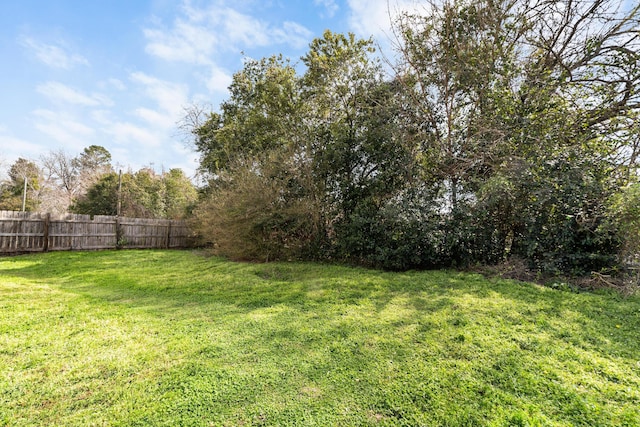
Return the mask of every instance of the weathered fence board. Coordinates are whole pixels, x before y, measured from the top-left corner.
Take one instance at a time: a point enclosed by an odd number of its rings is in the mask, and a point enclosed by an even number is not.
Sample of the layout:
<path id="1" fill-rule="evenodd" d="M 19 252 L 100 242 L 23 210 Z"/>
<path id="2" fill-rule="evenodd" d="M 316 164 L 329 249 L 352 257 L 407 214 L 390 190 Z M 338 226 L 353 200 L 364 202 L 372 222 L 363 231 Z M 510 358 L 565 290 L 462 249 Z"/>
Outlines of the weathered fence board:
<path id="1" fill-rule="evenodd" d="M 40 252 L 66 250 L 86 250 L 124 248 L 177 248 L 190 246 L 192 239 L 188 225 L 183 221 L 173 220 L 132 218 L 109 216 L 95 216 L 71 214 L 55 215 L 51 214 L 28 212 L 0 211 L 0 253 Z"/>

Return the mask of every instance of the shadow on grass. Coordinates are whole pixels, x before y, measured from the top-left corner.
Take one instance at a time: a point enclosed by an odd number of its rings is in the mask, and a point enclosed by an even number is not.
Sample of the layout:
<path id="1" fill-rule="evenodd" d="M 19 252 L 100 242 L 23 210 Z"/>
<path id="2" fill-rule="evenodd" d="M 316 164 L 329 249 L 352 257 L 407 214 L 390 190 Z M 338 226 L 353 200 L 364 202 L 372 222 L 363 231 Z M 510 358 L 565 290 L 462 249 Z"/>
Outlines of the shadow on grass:
<path id="1" fill-rule="evenodd" d="M 39 282 L 58 284 L 65 290 L 99 301 L 141 308 L 161 316 L 170 315 L 174 318 L 188 318 L 194 315 L 215 317 L 220 310 L 245 313 L 276 306 L 285 306 L 299 314 L 324 316 L 328 319 L 336 319 L 350 307 L 359 307 L 369 315 L 382 313 L 390 308 L 401 312 L 394 321 L 398 325 L 420 324 L 422 329 L 429 328 L 425 316 L 444 311 L 452 324 L 463 329 L 476 316 L 490 317 L 498 325 L 529 332 L 544 333 L 559 341 L 587 349 L 625 357 L 639 357 L 640 305 L 638 298 L 624 298 L 615 294 L 602 295 L 561 291 L 512 281 L 488 280 L 478 275 L 444 271 L 390 273 L 363 269 L 302 263 L 252 264 L 232 263 L 186 251 L 105 251 L 90 252 L 56 253 L 15 258 L 15 262 L 25 262 L 23 267 L 7 269 L 8 274 Z M 526 348 L 526 338 L 520 344 Z"/>
<path id="2" fill-rule="evenodd" d="M 393 299 L 402 299 L 405 306 L 411 307 L 412 316 L 419 319 L 420 313 L 448 310 L 455 312 L 461 310 L 457 301 L 466 299 L 496 301 L 494 316 L 502 316 L 502 321 L 516 326 L 528 320 L 553 329 L 554 321 L 567 320 L 568 314 L 589 334 L 602 334 L 602 340 L 595 340 L 597 345 L 607 342 L 614 344 L 619 337 L 623 339 L 617 350 L 624 351 L 630 344 L 623 331 L 640 331 L 640 300 L 636 297 L 626 298 L 616 294 L 572 293 L 509 280 L 488 280 L 479 275 L 445 271 L 392 273 L 356 268 L 300 263 L 251 264 L 231 263 L 193 251 L 115 251 L 54 253 L 13 258 L 18 263 L 24 260 L 24 267 L 6 269 L 6 274 L 42 283 L 59 284 L 64 290 L 81 294 L 88 298 L 135 307 L 146 307 L 160 312 L 178 310 L 182 307 L 230 306 L 245 312 L 280 305 L 290 306 L 298 310 L 313 310 L 325 304 L 346 306 L 365 304 L 379 313 L 385 310 Z"/>
<path id="3" fill-rule="evenodd" d="M 117 305 L 153 316 L 178 335 L 191 337 L 191 343 L 182 348 L 182 360 L 158 380 L 158 392 L 180 416 L 199 416 L 206 408 L 242 418 L 232 407 L 243 408 L 247 417 L 299 417 L 311 409 L 339 415 L 348 406 L 371 412 L 361 424 L 376 420 L 415 423 L 438 407 L 441 413 L 430 414 L 433 424 L 468 425 L 487 423 L 500 407 L 506 424 L 527 425 L 529 418 L 559 419 L 571 424 L 600 425 L 609 417 L 611 426 L 625 418 L 640 422 L 635 393 L 621 400 L 619 393 L 637 388 L 639 381 L 635 363 L 640 362 L 640 301 L 636 298 L 560 291 L 512 281 L 488 280 L 478 275 L 444 271 L 395 273 L 305 263 L 237 264 L 184 251 L 110 251 L 104 252 L 33 255 L 18 260 L 0 276 L 22 277 L 30 282 L 52 284 L 103 306 Z M 275 407 L 291 411 L 264 410 L 264 396 L 271 396 Z M 620 400 L 617 413 L 610 413 L 605 404 Z M 205 392 L 209 400 L 192 399 Z"/>

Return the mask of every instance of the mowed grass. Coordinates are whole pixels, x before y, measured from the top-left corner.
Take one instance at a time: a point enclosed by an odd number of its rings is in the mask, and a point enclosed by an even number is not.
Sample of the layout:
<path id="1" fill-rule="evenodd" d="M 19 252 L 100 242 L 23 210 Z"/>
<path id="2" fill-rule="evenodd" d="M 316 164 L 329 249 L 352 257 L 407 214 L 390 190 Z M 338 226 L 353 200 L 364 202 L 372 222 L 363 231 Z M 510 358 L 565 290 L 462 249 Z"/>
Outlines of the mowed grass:
<path id="1" fill-rule="evenodd" d="M 395 273 L 305 263 L 238 264 L 188 251 L 106 251 L 42 254 L 0 259 L 0 425 L 15 426 L 422 426 L 640 426 L 640 298 L 607 293 L 574 293 L 511 281 L 489 280 L 479 275 L 443 271 Z"/>

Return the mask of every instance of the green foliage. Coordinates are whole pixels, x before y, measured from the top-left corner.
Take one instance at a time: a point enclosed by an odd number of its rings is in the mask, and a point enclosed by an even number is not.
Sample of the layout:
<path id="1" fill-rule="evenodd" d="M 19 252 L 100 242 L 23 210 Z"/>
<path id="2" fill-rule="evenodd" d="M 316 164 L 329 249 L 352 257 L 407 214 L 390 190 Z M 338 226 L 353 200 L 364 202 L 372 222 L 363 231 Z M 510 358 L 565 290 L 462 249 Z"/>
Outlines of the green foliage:
<path id="1" fill-rule="evenodd" d="M 611 198 L 609 209 L 609 223 L 606 225 L 617 231 L 617 236 L 621 242 L 621 249 L 619 253 L 623 265 L 636 264 L 640 263 L 640 185 L 637 181 L 623 188 Z M 640 282 L 635 284 L 640 285 Z"/>
<path id="2" fill-rule="evenodd" d="M 231 99 L 222 105 L 222 115 L 214 115 L 198 132 L 209 132 L 210 139 L 201 138 L 195 143 L 205 160 L 200 164 L 213 177 L 203 209 L 199 210 L 197 222 L 205 239 L 214 242 L 219 253 L 242 259 L 253 259 L 351 257 L 352 248 L 345 242 L 363 238 L 350 224 L 354 211 L 373 212 L 358 206 L 372 204 L 380 206 L 403 185 L 411 159 L 407 149 L 393 126 L 398 86 L 383 83 L 379 63 L 371 59 L 372 42 L 326 31 L 323 38 L 314 41 L 303 60 L 309 69 L 302 77 L 296 76 L 293 69 L 279 58 L 248 62 L 243 70 L 234 76 Z"/>
<path id="3" fill-rule="evenodd" d="M 259 60 L 247 60 L 242 70 L 234 75 L 230 89 L 231 97 L 221 105 L 222 114 L 211 113 L 205 123 L 194 129 L 196 150 L 201 154 L 200 169 L 203 174 L 212 177 L 228 168 L 229 164 L 238 164 L 244 161 L 251 163 L 252 157 L 269 150 L 288 146 L 291 142 L 289 137 L 297 125 L 299 103 L 297 82 L 294 68 L 279 55 Z"/>
<path id="4" fill-rule="evenodd" d="M 405 197 L 399 200 L 388 201 L 382 206 L 360 203 L 349 217 L 348 221 L 342 221 L 337 227 L 337 235 L 336 250 L 339 257 L 361 265 L 398 271 L 419 268 L 433 268 L 451 264 L 449 259 L 444 258 L 442 243 L 444 237 L 443 228 L 438 226 L 438 216 L 416 204 L 415 198 Z"/>
<path id="5" fill-rule="evenodd" d="M 451 252 L 451 261 L 493 263 L 512 255 L 527 258 L 532 268 L 549 272 L 587 273 L 614 267 L 619 246 L 617 232 L 601 226 L 606 220 L 606 202 L 620 184 L 620 178 L 627 166 L 614 160 L 619 153 L 630 149 L 621 129 L 637 108 L 636 98 L 622 96 L 620 80 L 612 77 L 616 62 L 632 68 L 615 71 L 631 87 L 638 85 L 637 58 L 624 49 L 599 50 L 583 55 L 573 28 L 579 26 L 589 32 L 599 31 L 602 25 L 617 30 L 606 33 L 607 45 L 624 44 L 638 18 L 638 8 L 632 10 L 626 18 L 606 20 L 600 12 L 606 1 L 590 9 L 562 2 L 553 5 L 549 11 L 532 9 L 524 2 L 469 2 L 456 0 L 433 6 L 433 11 L 425 15 L 405 15 L 397 24 L 404 39 L 402 55 L 408 99 L 418 113 L 412 121 L 423 120 L 427 125 L 417 131 L 426 178 L 442 189 L 447 197 L 438 196 L 430 202 L 441 206 L 445 236 L 443 250 Z M 565 20 L 556 28 L 545 26 L 548 19 Z M 524 48 L 525 43 L 537 46 L 534 50 Z"/>
<path id="6" fill-rule="evenodd" d="M 578 293 L 501 280 L 488 280 L 479 275 L 440 271 L 396 273 L 305 263 L 236 264 L 190 251 L 135 251 L 61 252 L 0 259 L 0 424 L 12 426 L 59 425 L 309 426 L 636 426 L 640 424 L 640 378 L 639 361 L 640 299 L 612 293 Z"/>
<path id="7" fill-rule="evenodd" d="M 197 200 L 197 190 L 189 178 L 181 169 L 177 168 L 171 169 L 162 176 L 162 182 L 164 186 L 163 192 L 165 217 L 169 219 L 180 219 L 189 216 Z"/>
<path id="8" fill-rule="evenodd" d="M 401 106 L 398 84 L 383 82 L 379 62 L 370 57 L 374 51 L 372 40 L 358 40 L 352 33 L 347 36 L 326 31 L 323 37 L 312 42 L 309 53 L 302 59 L 308 68 L 303 78 L 305 104 L 313 107 L 306 120 L 314 125 L 309 131 L 314 179 L 322 183 L 324 217 L 334 219 L 326 225 L 328 235 L 332 236 L 335 256 L 340 259 L 351 259 L 378 266 L 381 256 L 376 248 L 381 243 L 372 233 L 364 232 L 378 221 L 384 204 L 405 186 L 405 181 L 411 174 L 411 160 L 410 150 L 396 125 L 396 115 Z M 395 255 L 390 265 L 399 262 Z"/>
<path id="9" fill-rule="evenodd" d="M 18 211 L 22 209 L 25 184 L 26 179 L 26 196 L 25 211 L 37 211 L 39 204 L 39 193 L 41 186 L 42 178 L 42 174 L 37 165 L 33 162 L 23 158 L 19 158 L 10 167 L 8 173 L 9 180 L 0 187 L 0 210 L 13 210 Z"/>
<path id="10" fill-rule="evenodd" d="M 313 42 L 302 60 L 307 69 L 301 77 L 280 56 L 249 62 L 234 77 L 230 99 L 205 123 L 195 129 L 196 147 L 202 156 L 201 167 L 211 179 L 208 195 L 230 209 L 212 211 L 225 221 L 211 223 L 204 236 L 218 245 L 222 226 L 235 223 L 236 248 L 250 247 L 242 258 L 271 259 L 279 257 L 336 259 L 392 269 L 500 263 L 513 256 L 527 261 L 530 268 L 543 273 L 585 274 L 618 270 L 631 243 L 617 196 L 637 170 L 640 63 L 636 30 L 640 22 L 640 8 L 619 8 L 614 0 L 599 1 L 590 6 L 583 2 L 550 2 L 449 0 L 431 3 L 423 14 L 402 13 L 393 28 L 400 41 L 395 75 L 385 80 L 380 62 L 374 58 L 373 41 L 327 31 Z M 312 245 L 289 245 L 286 238 L 272 238 L 310 211 L 315 212 Z M 269 242 L 262 253 L 258 242 Z M 206 223 L 203 209 L 199 221 Z M 256 216 L 245 213 L 255 208 Z"/>
<path id="11" fill-rule="evenodd" d="M 74 159 L 74 163 L 79 170 L 88 172 L 91 171 L 102 171 L 111 169 L 111 160 L 112 158 L 110 152 L 102 146 L 95 145 L 91 145 L 88 147 L 84 148 L 82 153 L 81 153 Z"/>
<path id="12" fill-rule="evenodd" d="M 142 169 L 134 173 L 122 173 L 122 190 L 120 195 L 121 205 L 121 216 L 145 218 L 167 218 L 171 219 L 184 218 L 192 208 L 197 198 L 197 191 L 191 182 L 180 169 L 173 169 L 159 176 L 151 169 Z M 69 209 L 75 213 L 94 215 L 117 215 L 119 177 L 114 171 L 103 175 L 96 183 L 89 187 L 85 195 L 78 198 Z"/>
<path id="13" fill-rule="evenodd" d="M 78 198 L 70 208 L 71 212 L 82 214 L 97 215 L 117 215 L 118 187 L 118 176 L 114 171 L 103 176 L 93 185 L 88 189 L 86 194 Z"/>
<path id="14" fill-rule="evenodd" d="M 195 130 L 197 136 L 196 147 L 201 154 L 201 171 L 211 179 L 203 201 L 195 212 L 194 226 L 200 233 L 205 242 L 213 242 L 218 253 L 237 259 L 267 260 L 297 258 L 310 255 L 309 248 L 321 240 L 322 228 L 314 183 L 310 180 L 311 176 L 304 139 L 300 82 L 291 66 L 280 57 L 271 57 L 259 61 L 248 60 L 242 71 L 235 74 L 230 88 L 231 98 L 222 105 L 222 114 L 212 114 L 206 123 Z"/>

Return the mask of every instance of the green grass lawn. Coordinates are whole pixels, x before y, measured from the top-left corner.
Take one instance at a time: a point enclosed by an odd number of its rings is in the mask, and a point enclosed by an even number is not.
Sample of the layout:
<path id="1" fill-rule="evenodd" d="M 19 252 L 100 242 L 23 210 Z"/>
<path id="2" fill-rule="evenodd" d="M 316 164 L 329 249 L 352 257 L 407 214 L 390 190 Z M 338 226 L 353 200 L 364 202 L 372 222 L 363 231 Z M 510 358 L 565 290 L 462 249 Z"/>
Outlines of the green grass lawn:
<path id="1" fill-rule="evenodd" d="M 607 293 L 574 293 L 510 281 L 489 280 L 479 275 L 444 271 L 395 273 L 313 264 L 238 264 L 188 251 L 107 251 L 41 254 L 0 259 L 0 425 L 17 426 L 283 426 L 292 425 L 309 426 L 640 426 L 640 298 Z"/>

